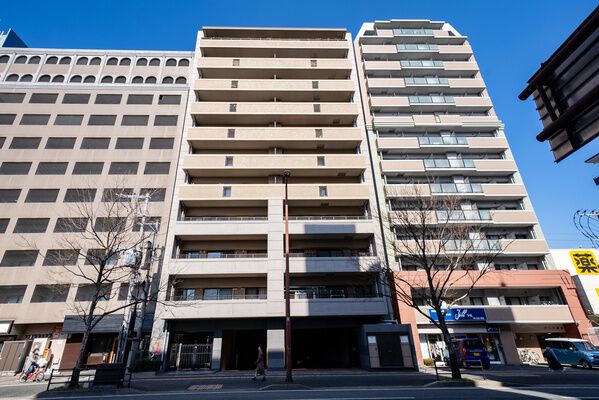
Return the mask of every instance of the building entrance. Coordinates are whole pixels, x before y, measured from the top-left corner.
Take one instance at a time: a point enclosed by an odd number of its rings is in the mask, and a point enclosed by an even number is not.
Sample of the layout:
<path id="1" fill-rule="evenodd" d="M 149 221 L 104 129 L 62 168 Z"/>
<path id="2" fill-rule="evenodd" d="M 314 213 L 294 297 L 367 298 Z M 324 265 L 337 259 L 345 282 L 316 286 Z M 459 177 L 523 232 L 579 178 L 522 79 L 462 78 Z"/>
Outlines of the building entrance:
<path id="1" fill-rule="evenodd" d="M 360 368 L 358 344 L 358 328 L 314 328 L 312 329 L 294 329 L 292 332 L 292 342 L 293 364 L 294 368 Z"/>
<path id="2" fill-rule="evenodd" d="M 264 354 L 265 369 L 267 367 L 266 344 L 267 337 L 266 330 L 223 330 L 221 370 L 252 370 L 256 368 L 257 348 L 261 344 Z"/>

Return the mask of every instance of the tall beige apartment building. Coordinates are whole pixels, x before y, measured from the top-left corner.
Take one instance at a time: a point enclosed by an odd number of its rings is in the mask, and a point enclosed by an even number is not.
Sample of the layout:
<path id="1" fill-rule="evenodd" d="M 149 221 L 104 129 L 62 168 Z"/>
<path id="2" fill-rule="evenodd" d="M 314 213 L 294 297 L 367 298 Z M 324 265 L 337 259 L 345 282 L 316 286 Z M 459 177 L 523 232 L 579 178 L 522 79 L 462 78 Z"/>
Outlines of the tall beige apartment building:
<path id="1" fill-rule="evenodd" d="M 75 301 L 85 302 L 90 288 L 85 281 L 65 272 L 58 264 L 64 261 L 58 256 L 65 235 L 75 235 L 64 218 L 81 217 L 72 206 L 81 201 L 99 203 L 112 200 L 116 194 L 152 194 L 147 216 L 160 225 L 156 246 L 163 249 L 167 228 L 188 93 L 191 52 L 112 51 L 0 48 L 0 343 L 38 339 L 42 348 L 51 347 L 54 366 L 71 367 L 78 352 L 83 323 L 72 314 Z M 89 362 L 113 361 L 116 341 L 123 319 L 123 311 L 105 318 L 92 335 Z M 111 287 L 111 301 L 115 307 L 124 302 L 128 287 Z M 0 363 L 0 370 L 15 369 L 6 355 Z M 85 268 L 83 257 L 71 260 Z M 155 273 L 159 266 L 157 262 L 153 267 Z"/>

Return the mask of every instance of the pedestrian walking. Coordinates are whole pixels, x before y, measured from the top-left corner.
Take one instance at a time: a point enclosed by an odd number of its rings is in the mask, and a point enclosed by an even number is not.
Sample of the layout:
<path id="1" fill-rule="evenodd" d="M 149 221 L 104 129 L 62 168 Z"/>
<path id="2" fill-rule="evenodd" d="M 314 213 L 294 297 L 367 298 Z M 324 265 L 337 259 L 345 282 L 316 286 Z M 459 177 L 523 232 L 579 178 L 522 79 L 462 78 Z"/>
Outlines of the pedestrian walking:
<path id="1" fill-rule="evenodd" d="M 266 376 L 264 367 L 263 352 L 261 345 L 258 346 L 258 351 L 256 363 L 256 367 L 255 374 L 252 380 L 256 382 L 258 375 L 262 375 L 262 381 L 266 381 Z"/>

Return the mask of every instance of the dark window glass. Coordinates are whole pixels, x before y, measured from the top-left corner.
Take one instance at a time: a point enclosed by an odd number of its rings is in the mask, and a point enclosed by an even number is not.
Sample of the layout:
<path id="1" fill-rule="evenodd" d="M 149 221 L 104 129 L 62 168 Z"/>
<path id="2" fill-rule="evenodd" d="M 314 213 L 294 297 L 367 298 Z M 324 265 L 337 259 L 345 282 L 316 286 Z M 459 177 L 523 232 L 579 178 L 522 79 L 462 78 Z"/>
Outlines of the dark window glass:
<path id="1" fill-rule="evenodd" d="M 153 95 L 146 95 L 132 94 L 128 96 L 127 100 L 127 104 L 146 104 L 144 105 L 152 104 L 153 100 Z"/>
<path id="2" fill-rule="evenodd" d="M 0 266 L 7 267 L 32 266 L 34 266 L 38 255 L 38 251 L 34 250 L 6 250 L 2 259 Z"/>
<path id="3" fill-rule="evenodd" d="M 15 203 L 17 202 L 20 195 L 21 189 L 0 189 L 0 203 Z"/>
<path id="4" fill-rule="evenodd" d="M 13 124 L 16 117 L 16 114 L 0 114 L 0 125 L 11 125 Z"/>
<path id="5" fill-rule="evenodd" d="M 20 124 L 21 125 L 47 125 L 49 120 L 50 116 L 49 114 L 24 114 L 21 119 Z"/>
<path id="6" fill-rule="evenodd" d="M 67 217 L 63 218 L 58 218 L 54 230 L 55 233 L 76 232 L 85 232 L 87 227 L 88 219 L 86 218 L 74 218 Z"/>
<path id="7" fill-rule="evenodd" d="M 98 301 L 106 301 L 110 298 L 112 289 L 112 285 L 110 284 L 103 285 L 98 293 L 96 293 L 96 286 L 89 284 L 78 285 L 77 291 L 75 297 L 75 301 L 81 302 L 85 302 L 92 301 L 96 297 Z"/>
<path id="8" fill-rule="evenodd" d="M 73 115 L 59 114 L 58 116 L 57 114 L 54 124 L 57 125 L 67 125 L 78 126 L 82 124 L 83 120 L 83 115 Z"/>
<path id="9" fill-rule="evenodd" d="M 159 99 L 158 104 L 161 105 L 177 105 L 181 103 L 181 95 L 159 95 Z"/>
<path id="10" fill-rule="evenodd" d="M 102 197 L 102 202 L 130 201 L 123 198 L 119 195 L 133 195 L 133 189 L 127 188 L 109 188 L 103 190 Z"/>
<path id="11" fill-rule="evenodd" d="M 0 168 L 0 175 L 27 175 L 31 167 L 32 162 L 3 162 Z"/>
<path id="12" fill-rule="evenodd" d="M 108 149 L 110 144 L 110 138 L 97 138 L 85 137 L 82 141 L 80 149 Z"/>
<path id="13" fill-rule="evenodd" d="M 143 195 L 150 195 L 150 202 L 161 202 L 165 200 L 166 188 L 144 188 L 140 190 L 140 194 Z"/>
<path id="14" fill-rule="evenodd" d="M 176 126 L 177 124 L 178 116 L 176 115 L 156 115 L 155 118 L 154 122 L 154 126 Z"/>
<path id="15" fill-rule="evenodd" d="M 98 232 L 120 232 L 126 228 L 126 218 L 116 217 L 97 217 L 94 226 L 94 230 Z"/>
<path id="16" fill-rule="evenodd" d="M 110 164 L 109 173 L 111 175 L 133 175 L 137 174 L 138 167 L 139 163 L 135 162 L 113 162 Z"/>
<path id="17" fill-rule="evenodd" d="M 31 299 L 31 303 L 62 303 L 66 301 L 68 296 L 69 288 L 71 286 L 67 285 L 36 285 Z"/>
<path id="18" fill-rule="evenodd" d="M 51 203 L 56 202 L 57 197 L 60 189 L 30 189 L 26 196 L 25 203 Z"/>
<path id="19" fill-rule="evenodd" d="M 168 162 L 147 162 L 144 169 L 144 174 L 149 175 L 158 175 L 169 174 L 170 167 L 170 163 Z"/>
<path id="20" fill-rule="evenodd" d="M 2 234 L 6 232 L 8 224 L 10 220 L 9 218 L 0 218 L 0 234 Z"/>
<path id="21" fill-rule="evenodd" d="M 103 167 L 103 162 L 77 162 L 73 170 L 73 175 L 101 175 Z"/>
<path id="22" fill-rule="evenodd" d="M 149 116 L 147 115 L 124 115 L 122 119 L 121 125 L 124 126 L 147 126 L 148 124 Z"/>
<path id="23" fill-rule="evenodd" d="M 116 141 L 115 149 L 142 149 L 143 147 L 144 138 L 117 138 L 117 143 Z"/>
<path id="24" fill-rule="evenodd" d="M 42 266 L 69 266 L 76 265 L 78 260 L 79 251 L 75 249 L 50 249 L 46 251 Z"/>
<path id="25" fill-rule="evenodd" d="M 49 222 L 49 218 L 19 218 L 14 228 L 13 233 L 45 233 Z"/>
<path id="26" fill-rule="evenodd" d="M 48 104 L 52 104 L 56 103 L 57 98 L 59 94 L 51 93 L 33 93 L 30 98 L 29 102 L 32 103 Z"/>
<path id="27" fill-rule="evenodd" d="M 0 103 L 22 103 L 24 99 L 25 95 L 25 93 L 0 93 Z"/>
<path id="28" fill-rule="evenodd" d="M 150 149 L 173 149 L 174 143 L 174 138 L 151 138 L 150 147 Z"/>
<path id="29" fill-rule="evenodd" d="M 45 148 L 48 149 L 73 149 L 75 144 L 76 138 L 72 137 L 67 138 L 59 137 L 50 137 L 47 141 Z"/>
<path id="30" fill-rule="evenodd" d="M 65 94 L 63 100 L 63 104 L 89 104 L 90 94 L 70 93 L 69 94 Z"/>
<path id="31" fill-rule="evenodd" d="M 37 149 L 41 141 L 41 137 L 14 137 L 10 145 L 10 149 Z"/>
<path id="32" fill-rule="evenodd" d="M 122 95 L 120 94 L 98 94 L 95 99 L 95 104 L 120 104 L 121 102 Z"/>
<path id="33" fill-rule="evenodd" d="M 35 175 L 64 175 L 68 167 L 68 162 L 40 162 L 37 167 Z"/>
<path id="34" fill-rule="evenodd" d="M 63 202 L 93 202 L 95 198 L 96 193 L 96 189 L 67 189 Z"/>
<path id="35" fill-rule="evenodd" d="M 97 126 L 111 126 L 115 125 L 116 119 L 116 115 L 90 115 L 88 123 L 88 125 Z"/>

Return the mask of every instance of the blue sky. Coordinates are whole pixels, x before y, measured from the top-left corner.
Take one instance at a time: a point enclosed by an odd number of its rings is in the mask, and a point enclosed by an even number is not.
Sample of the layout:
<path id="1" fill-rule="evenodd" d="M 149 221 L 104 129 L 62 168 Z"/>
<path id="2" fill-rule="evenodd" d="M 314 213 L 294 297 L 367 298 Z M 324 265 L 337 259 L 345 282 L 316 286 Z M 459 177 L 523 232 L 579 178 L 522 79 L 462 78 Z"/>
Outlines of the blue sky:
<path id="1" fill-rule="evenodd" d="M 25 2 L 5 1 L 0 9 L 0 29 L 13 28 L 30 47 L 159 50 L 193 50 L 197 31 L 203 25 L 311 27 L 345 27 L 355 35 L 363 21 L 411 18 L 445 20 L 469 38 L 498 114 L 505 124 L 506 133 L 544 232 L 551 247 L 575 247 L 588 245 L 573 226 L 572 216 L 576 209 L 599 208 L 598 199 L 599 190 L 591 179 L 599 174 L 599 167 L 585 164 L 584 160 L 599 151 L 599 139 L 559 164 L 555 164 L 547 144 L 537 142 L 533 137 L 542 129 L 532 101 L 520 102 L 517 97 L 529 77 L 597 5 L 596 1 L 579 0 L 571 1 L 481 1 L 425 1 L 380 0 L 376 1 L 331 1 L 327 0 L 277 1 L 200 0 L 190 1 L 110 1 L 106 0 L 86 1 L 29 1 Z"/>

